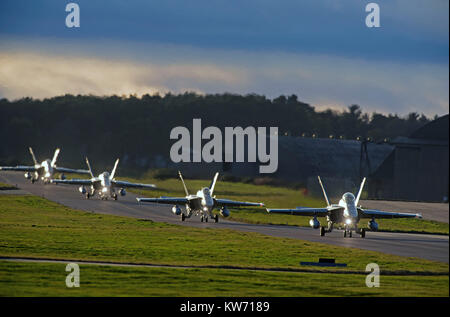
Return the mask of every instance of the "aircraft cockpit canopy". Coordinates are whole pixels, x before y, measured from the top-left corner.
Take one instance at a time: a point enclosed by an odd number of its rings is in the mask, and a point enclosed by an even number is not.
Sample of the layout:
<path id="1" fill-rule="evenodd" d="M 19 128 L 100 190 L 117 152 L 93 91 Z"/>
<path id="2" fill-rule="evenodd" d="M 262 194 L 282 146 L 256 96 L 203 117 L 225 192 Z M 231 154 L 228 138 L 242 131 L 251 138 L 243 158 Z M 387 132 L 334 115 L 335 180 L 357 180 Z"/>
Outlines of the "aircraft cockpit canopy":
<path id="1" fill-rule="evenodd" d="M 350 203 L 354 201 L 355 200 L 355 196 L 351 193 L 345 193 L 342 198 L 346 203 Z"/>

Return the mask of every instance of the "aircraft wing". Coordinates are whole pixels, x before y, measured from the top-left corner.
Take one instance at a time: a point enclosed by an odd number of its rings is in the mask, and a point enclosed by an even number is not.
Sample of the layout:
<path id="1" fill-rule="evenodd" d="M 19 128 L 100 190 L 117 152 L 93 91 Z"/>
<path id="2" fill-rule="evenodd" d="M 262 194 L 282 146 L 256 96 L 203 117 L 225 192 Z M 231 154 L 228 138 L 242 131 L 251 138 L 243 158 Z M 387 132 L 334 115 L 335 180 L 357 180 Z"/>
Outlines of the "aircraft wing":
<path id="1" fill-rule="evenodd" d="M 262 207 L 265 205 L 262 203 L 244 202 L 236 201 L 225 199 L 214 199 L 216 206 L 222 207 L 221 206 L 238 207 L 253 206 Z"/>
<path id="2" fill-rule="evenodd" d="M 73 169 L 61 167 L 54 166 L 54 170 L 61 173 L 71 173 L 84 174 L 88 174 L 91 173 L 87 170 L 79 169 Z"/>
<path id="3" fill-rule="evenodd" d="M 52 178 L 51 183 L 62 184 L 81 185 L 89 185 L 93 184 L 93 181 L 90 179 L 71 179 L 65 180 L 53 179 Z"/>
<path id="4" fill-rule="evenodd" d="M 12 167 L 0 166 L 0 170 L 9 171 L 21 171 L 32 172 L 36 171 L 36 167 L 34 166 L 18 166 Z"/>
<path id="5" fill-rule="evenodd" d="M 139 198 L 139 197 L 135 199 L 140 203 L 141 202 L 157 203 L 164 204 L 178 205 L 179 203 L 180 205 L 188 203 L 189 201 L 187 198 L 183 197 L 170 197 L 150 198 Z"/>
<path id="6" fill-rule="evenodd" d="M 111 182 L 115 187 L 132 188 L 137 188 L 152 189 L 156 188 L 156 185 L 152 184 L 147 184 L 133 183 L 125 181 L 112 180 Z"/>
<path id="7" fill-rule="evenodd" d="M 344 208 L 340 206 L 332 206 L 334 207 L 324 208 L 314 208 L 302 207 L 298 207 L 294 209 L 267 209 L 268 214 L 269 213 L 274 213 L 287 214 L 301 216 L 326 216 L 327 214 L 342 210 Z"/>
<path id="8" fill-rule="evenodd" d="M 367 209 L 359 209 L 361 218 L 376 218 L 380 219 L 381 218 L 422 218 L 422 214 L 405 213 L 389 212 L 377 210 Z"/>
<path id="9" fill-rule="evenodd" d="M 302 216 L 326 216 L 330 211 L 329 209 L 325 208 L 306 208 L 286 209 L 269 209 L 268 207 L 267 212 L 270 213 L 275 213 L 286 214 Z"/>

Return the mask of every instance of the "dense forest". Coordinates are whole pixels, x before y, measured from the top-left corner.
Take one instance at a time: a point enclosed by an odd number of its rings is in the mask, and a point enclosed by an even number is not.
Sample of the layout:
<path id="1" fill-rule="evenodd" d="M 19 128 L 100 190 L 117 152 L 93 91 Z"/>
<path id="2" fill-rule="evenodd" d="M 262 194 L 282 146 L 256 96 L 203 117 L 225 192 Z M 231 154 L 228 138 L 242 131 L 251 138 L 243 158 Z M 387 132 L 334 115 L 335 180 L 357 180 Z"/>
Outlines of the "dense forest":
<path id="1" fill-rule="evenodd" d="M 126 97 L 114 96 L 100 97 L 94 96 L 68 95 L 39 100 L 27 98 L 12 101 L 0 99 L 0 132 L 2 136 L 2 143 L 0 147 L 0 165 L 32 164 L 27 147 L 32 146 L 39 161 L 52 156 L 55 147 L 61 147 L 60 165 L 66 164 L 83 167 L 83 157 L 88 155 L 96 171 L 111 166 L 116 156 L 122 159 L 121 168 L 129 170 L 143 170 L 155 167 L 163 167 L 168 157 L 170 147 L 175 141 L 169 139 L 170 130 L 176 126 L 184 126 L 191 130 L 193 118 L 202 118 L 202 128 L 212 125 L 219 127 L 278 126 L 280 135 L 328 137 L 333 136 L 347 139 L 370 138 L 376 142 L 408 135 L 432 119 L 413 112 L 403 117 L 393 114 L 365 113 L 359 105 L 350 105 L 346 111 L 325 110 L 317 112 L 314 107 L 298 100 L 296 95 L 278 97 L 272 100 L 260 95 L 243 95 L 227 94 L 201 95 L 193 93 L 187 93 L 176 95 L 145 95 L 140 98 L 133 96 Z"/>

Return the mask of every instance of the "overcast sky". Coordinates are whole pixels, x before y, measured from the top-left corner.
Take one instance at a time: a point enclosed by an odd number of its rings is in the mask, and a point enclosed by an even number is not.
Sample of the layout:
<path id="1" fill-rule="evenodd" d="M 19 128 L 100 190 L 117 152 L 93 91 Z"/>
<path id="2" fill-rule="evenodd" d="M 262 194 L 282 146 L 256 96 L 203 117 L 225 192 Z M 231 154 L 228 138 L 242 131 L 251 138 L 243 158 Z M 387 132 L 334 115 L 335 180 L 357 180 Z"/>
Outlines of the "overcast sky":
<path id="1" fill-rule="evenodd" d="M 56 0 L 1 0 L 0 5 L 0 97 L 12 99 L 28 96 L 40 98 L 68 93 L 77 94 L 135 94 L 195 91 L 201 93 L 260 93 L 272 98 L 282 94 L 297 94 L 301 100 L 321 109 L 330 107 L 339 109 L 355 103 L 361 105 L 365 111 L 405 114 L 412 111 L 431 115 L 448 113 L 449 55 L 449 2 L 445 0 L 403 0 L 375 1 L 381 8 L 381 28 L 367 28 L 365 6 L 371 1 L 351 0 L 271 0 L 200 0 L 182 1 L 160 0 L 111 0 L 107 1 L 91 0 L 66 1 Z M 81 28 L 67 28 L 65 6 L 69 1 L 80 5 Z"/>

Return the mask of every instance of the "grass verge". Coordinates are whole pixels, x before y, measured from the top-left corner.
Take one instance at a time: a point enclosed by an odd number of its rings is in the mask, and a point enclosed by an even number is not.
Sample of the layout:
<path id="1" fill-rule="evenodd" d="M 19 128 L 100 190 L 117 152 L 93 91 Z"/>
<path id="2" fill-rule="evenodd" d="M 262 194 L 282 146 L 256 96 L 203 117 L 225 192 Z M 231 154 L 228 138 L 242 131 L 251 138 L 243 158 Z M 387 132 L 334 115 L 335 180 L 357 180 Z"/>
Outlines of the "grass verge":
<path id="1" fill-rule="evenodd" d="M 0 255 L 7 256 L 38 257 L 138 263 L 146 263 L 176 265 L 203 265 L 272 268 L 298 268 L 300 261 L 316 261 L 320 257 L 328 257 L 335 258 L 337 262 L 348 264 L 347 270 L 364 271 L 367 263 L 375 262 L 379 264 L 382 270 L 395 271 L 440 272 L 448 272 L 448 264 L 420 259 L 394 256 L 372 251 L 334 246 L 295 239 L 273 237 L 255 233 L 239 232 L 227 229 L 209 228 L 195 228 L 123 217 L 99 214 L 74 210 L 39 197 L 26 195 L 22 196 L 0 195 Z"/>
<path id="2" fill-rule="evenodd" d="M 9 184 L 3 183 L 0 182 L 0 191 L 3 190 L 13 190 L 17 189 L 17 187 Z"/>
<path id="3" fill-rule="evenodd" d="M 449 276 L 425 276 L 418 278 L 414 276 L 380 276 L 380 288 L 366 288 L 364 275 L 343 275 L 327 273 L 299 273 L 277 272 L 236 271 L 221 269 L 179 269 L 157 268 L 138 268 L 86 265 L 80 264 L 80 288 L 67 288 L 65 284 L 66 275 L 65 264 L 33 263 L 23 263 L 0 261 L 0 296 L 182 296 L 186 297 L 205 296 L 246 296 L 250 297 L 265 296 L 397 296 L 448 296 Z"/>
<path id="4" fill-rule="evenodd" d="M 0 256 L 46 258 L 116 262 L 203 266 L 218 267 L 184 269 L 164 268 L 112 267 L 81 264 L 82 287 L 78 289 L 67 289 L 64 284 L 66 273 L 64 264 L 42 263 L 27 263 L 0 261 L 0 295 L 7 296 L 218 296 L 420 296 L 448 296 L 448 269 L 448 264 L 413 258 L 394 256 L 376 252 L 297 240 L 271 237 L 255 233 L 242 233 L 224 229 L 200 229 L 123 217 L 97 214 L 74 210 L 39 197 L 0 195 Z M 375 262 L 380 265 L 381 272 L 418 274 L 411 276 L 382 276 L 382 286 L 378 289 L 369 289 L 364 285 L 365 275 L 347 274 L 332 274 L 328 268 L 321 269 L 324 273 L 301 273 L 234 270 L 223 269 L 227 266 L 292 269 L 299 268 L 299 261 L 316 261 L 320 257 L 332 257 L 341 263 L 347 263 L 349 267 L 330 270 L 364 271 L 367 263 Z M 447 274 L 439 276 L 420 276 L 428 273 Z"/>

